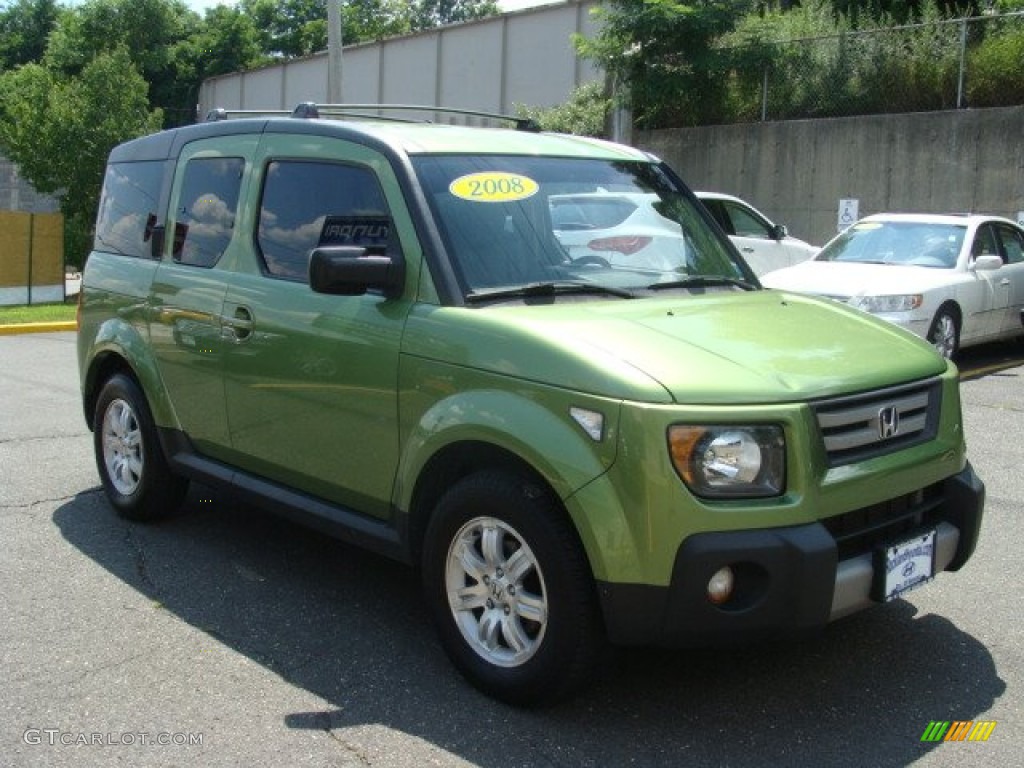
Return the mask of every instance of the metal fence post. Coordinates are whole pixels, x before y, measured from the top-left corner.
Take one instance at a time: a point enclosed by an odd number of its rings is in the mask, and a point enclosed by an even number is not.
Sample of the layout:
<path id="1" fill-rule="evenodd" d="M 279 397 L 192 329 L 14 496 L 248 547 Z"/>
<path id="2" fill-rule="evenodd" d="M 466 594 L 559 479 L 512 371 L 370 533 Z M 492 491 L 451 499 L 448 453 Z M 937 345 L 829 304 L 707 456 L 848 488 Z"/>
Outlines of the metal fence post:
<path id="1" fill-rule="evenodd" d="M 34 247 L 34 213 L 29 213 L 29 222 L 27 264 L 27 305 L 32 306 L 32 267 Z"/>
<path id="2" fill-rule="evenodd" d="M 966 61 L 967 33 L 967 19 L 963 18 L 961 25 L 959 73 L 958 78 L 957 109 L 962 109 L 965 107 L 964 98 L 964 92 Z"/>
<path id="3" fill-rule="evenodd" d="M 761 122 L 766 122 L 768 94 L 768 75 L 769 67 L 766 63 L 763 75 L 762 98 L 762 103 Z"/>

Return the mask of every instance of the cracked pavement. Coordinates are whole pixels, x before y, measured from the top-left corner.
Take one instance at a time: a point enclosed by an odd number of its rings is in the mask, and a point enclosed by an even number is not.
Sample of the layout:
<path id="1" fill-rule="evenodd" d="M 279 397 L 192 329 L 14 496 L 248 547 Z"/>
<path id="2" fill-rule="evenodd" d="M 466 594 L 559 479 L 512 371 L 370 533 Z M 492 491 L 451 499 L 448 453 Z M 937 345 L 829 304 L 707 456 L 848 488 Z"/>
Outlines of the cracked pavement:
<path id="1" fill-rule="evenodd" d="M 963 385 L 963 402 L 970 457 L 989 489 L 986 521 L 976 557 L 958 574 L 946 574 L 904 599 L 842 621 L 810 640 L 735 650 L 637 651 L 617 654 L 594 686 L 577 699 L 552 710 L 525 713 L 488 700 L 461 682 L 436 643 L 412 571 L 263 513 L 201 486 L 192 487 L 182 514 L 157 525 L 131 524 L 114 515 L 99 487 L 89 434 L 79 404 L 73 333 L 0 337 L 0 766 L 333 766 L 529 768 L 812 765 L 919 766 L 1018 765 L 1024 703 L 1024 638 L 1020 616 L 1020 510 L 1024 503 L 1024 410 L 1024 367 L 1004 367 Z M 921 745 L 920 736 L 930 719 L 997 720 L 992 738 L 985 744 Z M 160 734 L 201 737 L 201 743 L 160 745 L 150 743 Z"/>

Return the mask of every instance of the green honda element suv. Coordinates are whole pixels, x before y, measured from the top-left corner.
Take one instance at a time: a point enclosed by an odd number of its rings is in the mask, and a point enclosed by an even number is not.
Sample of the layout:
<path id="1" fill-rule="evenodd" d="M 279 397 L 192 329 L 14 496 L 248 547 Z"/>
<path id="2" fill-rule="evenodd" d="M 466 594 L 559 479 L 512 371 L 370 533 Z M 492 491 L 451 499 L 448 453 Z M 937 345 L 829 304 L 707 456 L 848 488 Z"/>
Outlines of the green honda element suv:
<path id="1" fill-rule="evenodd" d="M 505 701 L 526 705 L 556 701 L 588 679 L 608 645 L 700 646 L 807 632 L 863 607 L 893 599 L 968 560 L 979 536 L 985 489 L 967 463 L 956 368 L 910 332 L 837 303 L 763 289 L 714 220 L 670 168 L 644 151 L 591 139 L 540 133 L 525 120 L 512 127 L 469 127 L 372 116 L 338 107 L 302 105 L 294 114 L 215 119 L 127 142 L 109 156 L 92 253 L 85 266 L 78 343 L 82 393 L 102 484 L 115 510 L 134 521 L 159 519 L 179 506 L 190 479 L 220 488 L 420 569 L 426 597 L 446 653 L 472 684 Z"/>

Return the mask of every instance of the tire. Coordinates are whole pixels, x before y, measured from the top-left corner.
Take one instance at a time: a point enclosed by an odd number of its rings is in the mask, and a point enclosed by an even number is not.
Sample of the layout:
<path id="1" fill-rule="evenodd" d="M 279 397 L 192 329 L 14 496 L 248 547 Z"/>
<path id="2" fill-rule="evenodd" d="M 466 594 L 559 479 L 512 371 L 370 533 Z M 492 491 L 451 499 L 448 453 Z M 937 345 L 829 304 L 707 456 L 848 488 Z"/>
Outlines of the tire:
<path id="1" fill-rule="evenodd" d="M 956 316 L 949 307 L 944 306 L 940 308 L 932 322 L 927 339 L 945 359 L 952 359 L 959 349 L 959 342 L 960 328 Z"/>
<path id="2" fill-rule="evenodd" d="M 538 484 L 509 473 L 487 471 L 464 478 L 442 497 L 428 526 L 423 555 L 424 590 L 444 648 L 451 661 L 473 685 L 494 698 L 519 706 L 549 705 L 568 696 L 590 677 L 606 645 L 590 569 L 577 537 L 556 498 Z"/>
<path id="3" fill-rule="evenodd" d="M 170 471 L 157 438 L 155 426 L 145 398 L 136 383 L 125 374 L 116 374 L 105 382 L 97 400 L 93 421 L 94 448 L 98 470 L 105 493 L 118 514 L 125 518 L 138 521 L 150 521 L 166 517 L 178 509 L 188 487 L 188 480 L 175 475 Z"/>

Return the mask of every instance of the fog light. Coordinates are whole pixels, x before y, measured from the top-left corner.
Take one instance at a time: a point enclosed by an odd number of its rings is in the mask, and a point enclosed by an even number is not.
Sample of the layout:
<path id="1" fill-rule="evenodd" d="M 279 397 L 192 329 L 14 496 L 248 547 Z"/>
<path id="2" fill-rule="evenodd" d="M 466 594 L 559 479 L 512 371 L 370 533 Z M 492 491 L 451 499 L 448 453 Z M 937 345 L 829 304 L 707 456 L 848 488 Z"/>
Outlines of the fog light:
<path id="1" fill-rule="evenodd" d="M 707 585 L 707 595 L 710 602 L 716 605 L 720 605 L 726 602 L 731 598 L 734 587 L 734 574 L 731 568 L 727 566 L 720 569 L 713 574 Z"/>

